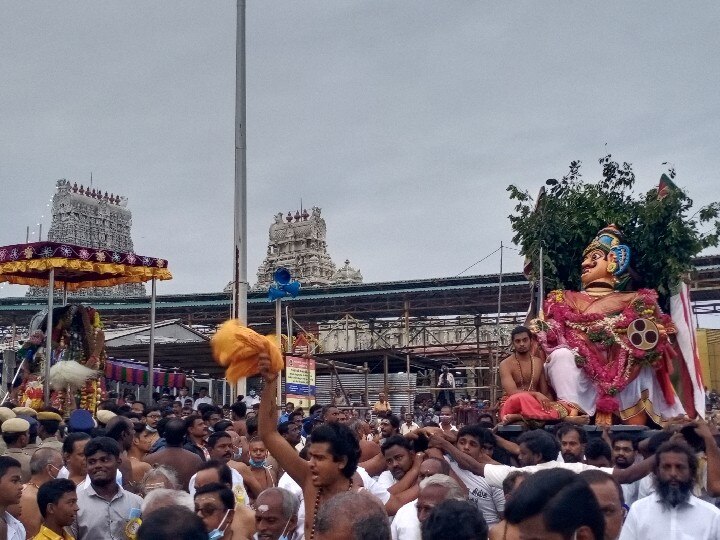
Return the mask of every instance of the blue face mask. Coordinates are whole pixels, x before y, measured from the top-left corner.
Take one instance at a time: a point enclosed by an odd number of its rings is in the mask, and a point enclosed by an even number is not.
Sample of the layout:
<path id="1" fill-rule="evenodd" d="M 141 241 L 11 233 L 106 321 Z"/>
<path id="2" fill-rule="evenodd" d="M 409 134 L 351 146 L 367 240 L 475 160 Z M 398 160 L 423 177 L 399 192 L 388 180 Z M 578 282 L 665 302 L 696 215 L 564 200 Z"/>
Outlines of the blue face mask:
<path id="1" fill-rule="evenodd" d="M 264 468 L 266 465 L 266 459 L 260 460 L 262 461 L 257 461 L 252 458 L 249 458 L 249 464 L 251 467 L 258 468 Z"/>
<path id="2" fill-rule="evenodd" d="M 224 535 L 225 529 L 222 528 L 228 515 L 231 510 L 226 510 L 226 511 L 220 523 L 216 529 L 210 531 L 209 536 L 209 540 L 221 540 Z"/>

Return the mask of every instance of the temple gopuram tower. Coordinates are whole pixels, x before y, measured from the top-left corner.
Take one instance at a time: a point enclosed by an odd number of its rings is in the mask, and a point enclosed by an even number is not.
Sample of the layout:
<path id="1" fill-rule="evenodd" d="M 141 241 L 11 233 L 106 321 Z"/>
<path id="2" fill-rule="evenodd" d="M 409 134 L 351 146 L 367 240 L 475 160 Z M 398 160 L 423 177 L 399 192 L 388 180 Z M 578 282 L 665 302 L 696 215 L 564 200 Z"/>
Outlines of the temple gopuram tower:
<path id="1" fill-rule="evenodd" d="M 134 252 L 131 234 L 132 214 L 127 208 L 127 198 L 94 188 L 79 186 L 75 182 L 72 186 L 67 179 L 59 179 L 57 183 L 57 191 L 53 197 L 52 208 L 52 222 L 47 237 L 47 241 L 77 245 L 93 248 L 101 248 L 111 251 Z M 115 297 L 134 297 L 146 295 L 145 286 L 138 283 L 102 288 L 90 288 L 72 292 L 70 296 Z M 28 296 L 47 296 L 47 289 L 33 287 L 28 292 Z"/>
<path id="2" fill-rule="evenodd" d="M 347 260 L 345 266 L 338 271 L 327 251 L 325 221 L 321 216 L 321 208 L 313 207 L 310 213 L 306 210 L 289 212 L 284 217 L 282 212 L 277 214 L 269 230 L 269 240 L 266 257 L 257 272 L 258 281 L 254 289 L 268 288 L 273 283 L 273 272 L 280 267 L 286 267 L 291 273 L 292 277 L 304 286 L 325 286 L 361 283 L 363 278 L 359 270 L 351 268 Z"/>

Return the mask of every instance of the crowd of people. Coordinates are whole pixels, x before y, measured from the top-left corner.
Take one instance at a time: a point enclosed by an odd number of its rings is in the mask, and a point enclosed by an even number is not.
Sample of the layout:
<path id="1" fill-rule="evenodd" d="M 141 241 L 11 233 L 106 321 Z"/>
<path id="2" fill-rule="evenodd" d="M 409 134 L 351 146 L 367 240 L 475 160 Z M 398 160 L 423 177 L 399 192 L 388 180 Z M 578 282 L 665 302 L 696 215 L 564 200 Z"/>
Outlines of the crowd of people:
<path id="1" fill-rule="evenodd" d="M 444 402 L 395 414 L 383 393 L 366 414 L 328 404 L 303 410 L 290 403 L 276 410 L 277 374 L 269 373 L 269 363 L 261 359 L 262 393 L 242 397 L 228 407 L 217 407 L 202 389 L 193 397 L 183 388 L 177 396 L 162 395 L 152 404 L 116 396 L 101 403 L 96 415 L 77 409 L 65 418 L 53 408 L 37 411 L 8 403 L 0 409 L 0 539 L 166 539 L 359 540 L 510 539 L 526 538 L 573 539 L 720 538 L 720 510 L 714 505 L 720 493 L 720 453 L 717 428 L 701 420 L 672 423 L 640 440 L 627 431 L 607 429 L 591 440 L 583 426 L 570 422 L 557 423 L 554 428 L 525 430 L 515 441 L 502 437 L 494 411 L 473 405 L 474 415 L 462 414 L 463 406 Z"/>

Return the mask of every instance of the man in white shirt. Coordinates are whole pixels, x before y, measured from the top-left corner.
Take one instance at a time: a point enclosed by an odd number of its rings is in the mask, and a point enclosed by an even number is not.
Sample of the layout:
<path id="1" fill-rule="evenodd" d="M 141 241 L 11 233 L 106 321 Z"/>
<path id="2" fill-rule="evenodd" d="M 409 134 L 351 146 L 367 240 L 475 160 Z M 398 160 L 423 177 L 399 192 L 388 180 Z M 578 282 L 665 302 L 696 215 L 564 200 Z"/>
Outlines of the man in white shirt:
<path id="1" fill-rule="evenodd" d="M 26 536 L 25 528 L 20 521 L 6 511 L 8 507 L 19 503 L 21 498 L 23 486 L 21 478 L 21 464 L 15 459 L 8 456 L 0 456 L 0 538 L 5 538 L 8 540 L 25 540 Z"/>
<path id="2" fill-rule="evenodd" d="M 419 426 L 413 420 L 413 413 L 405 413 L 405 423 L 401 424 L 400 431 L 400 435 L 404 436 L 412 431 L 419 429 Z"/>
<path id="3" fill-rule="evenodd" d="M 179 393 L 175 400 L 176 401 L 180 402 L 181 406 L 183 406 L 186 404 L 186 400 L 190 400 L 192 406 L 192 398 L 189 394 L 189 388 L 186 386 L 182 386 L 184 387 L 180 388 Z"/>
<path id="4" fill-rule="evenodd" d="M 438 401 L 441 405 L 455 405 L 455 382 L 453 374 L 449 372 L 449 367 L 446 365 L 442 365 L 441 370 L 441 374 L 439 375 L 437 384 L 439 388 L 444 388 L 439 392 Z"/>
<path id="5" fill-rule="evenodd" d="M 420 527 L 428 518 L 436 506 L 442 502 L 448 500 L 468 501 L 461 486 L 452 478 L 446 475 L 437 474 L 424 479 L 420 483 L 420 489 L 417 501 L 416 500 L 417 517 Z"/>
<path id="6" fill-rule="evenodd" d="M 532 474 L 542 470 L 559 468 L 568 470 L 577 473 L 587 470 L 601 470 L 613 476 L 620 484 L 633 482 L 649 474 L 655 462 L 654 456 L 625 469 L 614 468 L 601 468 L 581 463 L 567 463 L 555 461 L 559 451 L 559 445 L 555 438 L 543 430 L 533 430 L 525 433 L 518 438 L 517 443 L 519 447 L 518 459 L 524 471 Z M 496 464 L 487 456 L 480 452 L 476 458 L 472 457 L 456 448 L 439 434 L 430 431 L 429 437 L 431 447 L 436 447 L 449 454 L 465 469 L 477 475 L 483 476 L 491 487 L 502 488 L 502 483 L 511 472 L 518 469 L 511 466 Z"/>
<path id="7" fill-rule="evenodd" d="M 452 407 L 446 405 L 441 408 L 439 418 L 439 425 L 446 439 L 454 443 L 457 439 L 457 427 L 452 423 L 453 417 Z"/>
<path id="8" fill-rule="evenodd" d="M 247 406 L 249 410 L 254 406 L 259 404 L 260 400 L 256 393 L 255 389 L 250 389 L 247 396 L 244 397 L 243 401 Z"/>
<path id="9" fill-rule="evenodd" d="M 213 405 L 213 401 L 211 397 L 208 396 L 208 392 L 207 388 L 199 388 L 199 396 L 193 404 L 193 409 L 198 411 L 198 406 L 203 403 Z"/>
<path id="10" fill-rule="evenodd" d="M 407 503 L 400 508 L 396 514 L 391 524 L 391 534 L 393 540 L 421 540 L 420 522 L 418 516 L 417 499 Z M 448 475 L 450 471 L 449 464 L 444 460 L 433 458 L 425 458 L 420 467 L 418 475 L 418 483 L 435 475 Z"/>
<path id="11" fill-rule="evenodd" d="M 685 443 L 670 441 L 665 443 L 657 450 L 655 470 L 657 489 L 655 493 L 633 504 L 621 532 L 620 540 L 629 540 L 655 538 L 674 540 L 692 539 L 697 540 L 720 539 L 720 509 L 691 495 L 698 464 L 694 451 Z"/>
<path id="12" fill-rule="evenodd" d="M 410 441 L 399 435 L 394 435 L 385 440 L 381 447 L 381 451 L 385 460 L 387 469 L 380 474 L 377 481 L 384 488 L 393 493 L 399 492 L 393 487 L 409 473 L 412 477 L 406 480 L 407 487 L 412 487 L 415 483 L 417 477 L 418 471 L 414 466 L 415 458 Z"/>
<path id="13" fill-rule="evenodd" d="M 492 486 L 481 476 L 468 467 L 469 462 L 478 465 L 483 453 L 483 443 L 486 429 L 476 425 L 462 427 L 458 432 L 457 442 L 455 446 L 442 436 L 438 436 L 437 427 L 430 438 L 432 446 L 438 447 L 444 452 L 453 472 L 465 485 L 469 493 L 469 500 L 477 506 L 489 526 L 500 521 L 500 517 L 504 509 L 505 501 L 502 489 L 502 482 L 497 486 Z M 439 444 L 439 439 L 443 440 Z"/>

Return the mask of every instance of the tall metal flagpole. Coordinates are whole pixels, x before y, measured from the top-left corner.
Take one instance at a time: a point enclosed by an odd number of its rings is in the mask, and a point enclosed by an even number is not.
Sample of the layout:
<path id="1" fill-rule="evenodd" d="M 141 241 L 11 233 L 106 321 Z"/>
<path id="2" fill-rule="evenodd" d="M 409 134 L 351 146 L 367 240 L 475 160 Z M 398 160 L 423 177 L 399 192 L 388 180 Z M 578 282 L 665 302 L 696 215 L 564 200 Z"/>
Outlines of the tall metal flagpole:
<path id="1" fill-rule="evenodd" d="M 55 279 L 55 269 L 51 268 L 48 279 L 48 308 L 46 332 L 45 358 L 44 375 L 44 400 L 45 406 L 50 406 L 50 372 L 52 356 L 52 342 L 53 318 Z"/>
<path id="2" fill-rule="evenodd" d="M 150 323 L 150 343 L 148 361 L 148 403 L 151 404 L 154 402 L 153 396 L 154 390 L 154 364 L 155 342 L 156 301 L 156 278 L 153 278 L 151 282 L 151 300 Z"/>
<path id="3" fill-rule="evenodd" d="M 498 281 L 498 298 L 496 322 L 496 328 L 497 342 L 498 344 L 494 358 L 492 376 L 493 385 L 491 391 L 491 401 L 493 405 L 497 403 L 498 376 L 499 362 L 499 358 L 502 346 L 502 339 L 500 333 L 500 321 L 502 301 L 503 266 L 503 243 L 501 240 L 500 251 L 500 269 Z"/>
<path id="4" fill-rule="evenodd" d="M 543 307 L 544 299 L 544 254 L 542 244 L 539 249 L 539 288 L 538 295 L 539 293 L 538 304 L 538 318 L 544 321 L 544 311 Z"/>
<path id="5" fill-rule="evenodd" d="M 245 18 L 246 4 L 245 0 L 237 0 L 236 69 L 236 103 L 235 126 L 235 168 L 234 191 L 234 242 L 233 259 L 234 263 L 233 282 L 233 295 L 232 316 L 247 324 L 247 293 L 248 289 L 247 276 L 247 212 L 246 159 L 246 76 L 245 53 Z M 238 381 L 237 390 L 238 394 L 245 394 L 246 388 L 246 379 L 242 378 Z"/>

